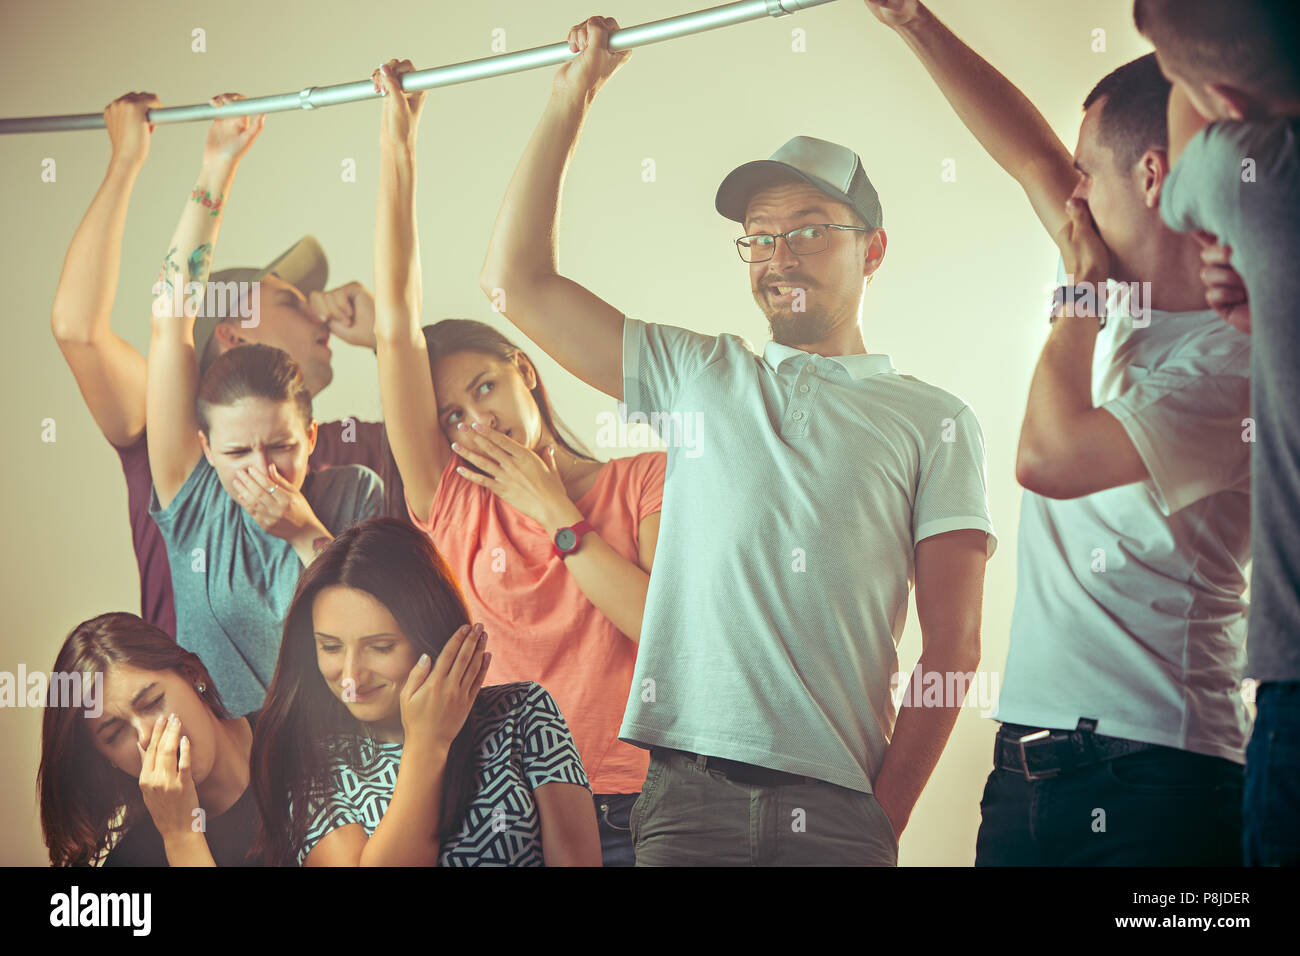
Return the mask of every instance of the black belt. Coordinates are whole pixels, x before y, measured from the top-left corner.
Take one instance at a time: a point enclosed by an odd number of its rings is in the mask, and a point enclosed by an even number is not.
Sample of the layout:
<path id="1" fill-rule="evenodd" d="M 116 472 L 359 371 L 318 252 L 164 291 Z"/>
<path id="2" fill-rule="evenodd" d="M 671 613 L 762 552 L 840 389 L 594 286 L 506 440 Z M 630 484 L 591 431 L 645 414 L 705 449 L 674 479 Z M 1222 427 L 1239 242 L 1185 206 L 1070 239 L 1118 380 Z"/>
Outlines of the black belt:
<path id="1" fill-rule="evenodd" d="M 719 771 L 730 781 L 751 785 L 770 786 L 815 783 L 825 783 L 814 778 L 757 766 L 729 759 L 660 747 L 651 747 L 651 756 L 670 754 L 679 755 L 698 762 L 702 756 L 706 768 Z"/>
<path id="2" fill-rule="evenodd" d="M 1020 772 L 1030 781 L 1054 777 L 1064 772 L 1092 765 L 1144 750 L 1157 749 L 1158 745 L 1095 734 L 1096 720 L 1082 718 L 1074 731 L 1038 728 L 1003 723 L 1000 727 L 995 745 L 995 768 Z"/>

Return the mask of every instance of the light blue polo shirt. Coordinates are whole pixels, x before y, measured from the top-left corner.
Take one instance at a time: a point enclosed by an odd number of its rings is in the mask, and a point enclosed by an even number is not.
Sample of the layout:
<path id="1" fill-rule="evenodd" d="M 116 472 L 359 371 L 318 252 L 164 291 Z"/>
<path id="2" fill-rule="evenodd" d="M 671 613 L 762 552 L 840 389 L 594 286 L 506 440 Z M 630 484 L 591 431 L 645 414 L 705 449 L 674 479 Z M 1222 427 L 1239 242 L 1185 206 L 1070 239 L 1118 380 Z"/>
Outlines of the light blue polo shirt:
<path id="1" fill-rule="evenodd" d="M 996 546 L 988 506 L 983 436 L 973 412 L 960 398 L 898 371 L 883 353 L 825 357 L 769 342 L 761 356 L 735 334 L 712 336 L 628 318 L 623 332 L 624 415 L 645 416 L 669 445 L 661 521 L 632 688 L 619 739 L 733 759 L 869 792 L 883 761 L 896 716 L 890 689 L 914 574 L 914 548 L 921 539 L 961 528 L 986 531 L 990 556 Z"/>

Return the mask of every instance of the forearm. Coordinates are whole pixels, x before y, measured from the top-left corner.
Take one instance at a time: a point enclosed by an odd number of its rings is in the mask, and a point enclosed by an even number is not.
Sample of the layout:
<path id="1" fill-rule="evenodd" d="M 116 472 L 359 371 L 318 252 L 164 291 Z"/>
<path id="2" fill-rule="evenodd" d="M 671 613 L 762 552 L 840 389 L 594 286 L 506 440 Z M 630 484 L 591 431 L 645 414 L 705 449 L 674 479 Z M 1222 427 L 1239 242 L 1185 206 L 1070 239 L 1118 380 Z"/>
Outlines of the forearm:
<path id="1" fill-rule="evenodd" d="M 892 737 L 880 770 L 873 784 L 874 794 L 893 822 L 898 834 L 902 833 L 918 798 L 931 775 L 946 745 L 961 708 L 962 700 L 943 700 L 942 706 L 925 706 L 921 683 L 924 674 L 941 674 L 946 688 L 954 683 L 947 678 L 951 674 L 972 675 L 979 663 L 978 640 L 976 636 L 965 640 L 948 642 L 942 650 L 936 649 L 923 654 L 913 673 L 905 705 L 900 708 Z"/>
<path id="2" fill-rule="evenodd" d="M 638 645 L 650 577 L 640 566 L 621 555 L 594 531 L 584 535 L 578 549 L 564 560 L 569 573 L 587 598 L 621 632 Z M 574 507 L 571 512 L 562 512 L 547 522 L 547 533 L 553 538 L 560 527 L 568 527 L 580 520 L 582 516 Z"/>
<path id="3" fill-rule="evenodd" d="M 202 166 L 193 192 L 187 198 L 168 249 L 154 293 L 158 296 L 153 313 L 154 329 L 176 338 L 192 337 L 195 314 L 190 304 L 208 278 L 213 253 L 235 172 L 235 165 L 225 162 L 216 162 Z M 197 289 L 190 289 L 191 283 L 197 284 Z M 176 309 L 178 301 L 183 308 Z"/>
<path id="4" fill-rule="evenodd" d="M 896 30 L 929 73 L 964 125 L 997 163 L 1022 186 L 1048 232 L 1054 235 L 1065 222 L 1063 206 L 1077 182 L 1072 156 L 1031 101 L 1001 73 L 971 49 L 924 6 L 916 18 Z"/>
<path id="5" fill-rule="evenodd" d="M 499 289 L 509 296 L 512 290 L 526 289 L 530 282 L 557 274 L 557 242 L 560 196 L 565 175 L 575 149 L 589 105 L 588 101 L 553 93 L 512 177 L 495 223 L 481 277 L 482 287 L 490 294 Z"/>
<path id="6" fill-rule="evenodd" d="M 89 410 L 108 441 L 120 447 L 131 445 L 146 427 L 146 361 L 137 349 L 112 332 L 110 318 L 118 283 L 122 238 L 130 194 L 140 166 L 124 161 L 112 162 L 101 186 L 77 229 L 68 250 L 51 311 L 51 328 Z"/>
<path id="7" fill-rule="evenodd" d="M 438 426 L 437 403 L 427 349 L 419 321 L 422 304 L 422 282 L 415 211 L 416 159 L 413 141 L 396 141 L 386 138 L 381 141 L 380 182 L 374 241 L 375 275 L 375 335 L 380 394 L 390 448 L 412 505 L 422 516 L 428 513 L 448 454 L 447 443 Z"/>
<path id="8" fill-rule="evenodd" d="M 222 200 L 214 216 L 212 209 L 188 196 L 154 290 L 156 297 L 152 312 L 152 331 L 147 359 L 146 406 L 150 463 L 161 505 L 165 506 L 181 486 L 201 452 L 197 436 L 198 424 L 194 405 L 199 383 L 198 359 L 193 336 L 196 312 L 194 305 L 208 276 L 212 252 L 235 169 L 231 164 L 215 164 L 202 167 L 195 189 Z M 188 289 L 189 283 L 198 283 L 197 289 Z"/>
<path id="9" fill-rule="evenodd" d="M 292 539 L 291 545 L 305 568 L 310 566 L 313 562 L 329 545 L 334 538 L 320 521 L 314 519 L 314 523 Z"/>
<path id="10" fill-rule="evenodd" d="M 1040 356 L 1032 378 L 1027 406 L 1020 437 L 1020 454 L 1042 459 L 1051 455 L 1051 449 L 1061 447 L 1070 441 L 1071 428 L 1078 417 L 1094 410 L 1092 394 L 1092 364 L 1099 327 L 1099 319 L 1086 315 L 1058 317 Z"/>
<path id="11" fill-rule="evenodd" d="M 170 836 L 164 837 L 164 849 L 169 867 L 216 867 L 217 865 L 202 831 L 197 832 L 186 832 Z"/>
<path id="12" fill-rule="evenodd" d="M 416 160 L 414 143 L 386 141 L 381 145 L 379 198 L 377 203 L 374 252 L 375 264 L 375 334 L 378 342 L 409 341 L 420 335 L 419 318 L 422 301 L 422 282 L 415 212 Z"/>
<path id="13" fill-rule="evenodd" d="M 440 843 L 437 833 L 443 798 L 443 786 L 449 750 L 441 748 L 419 749 L 408 745 L 403 753 L 392 798 L 383 817 L 364 847 L 359 866 L 433 866 L 437 864 Z"/>
<path id="14" fill-rule="evenodd" d="M 51 319 L 53 333 L 61 343 L 90 344 L 109 332 L 112 307 L 115 298 L 120 268 L 122 238 L 132 189 L 139 172 L 139 166 L 115 162 L 110 164 L 103 181 L 78 227 L 68 249 L 53 303 Z"/>

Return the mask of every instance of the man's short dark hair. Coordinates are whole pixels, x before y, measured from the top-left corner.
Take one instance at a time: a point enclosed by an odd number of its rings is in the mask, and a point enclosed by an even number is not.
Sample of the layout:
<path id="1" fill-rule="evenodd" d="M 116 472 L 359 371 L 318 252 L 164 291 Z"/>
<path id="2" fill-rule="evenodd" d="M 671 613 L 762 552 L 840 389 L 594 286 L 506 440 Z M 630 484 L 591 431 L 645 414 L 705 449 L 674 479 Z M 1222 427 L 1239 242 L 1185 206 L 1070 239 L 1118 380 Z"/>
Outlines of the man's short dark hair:
<path id="1" fill-rule="evenodd" d="M 1300 97 L 1300 3 L 1290 0 L 1134 0 L 1134 22 L 1139 32 L 1153 42 L 1172 71 L 1194 82 L 1222 82 L 1256 96 L 1288 100 Z"/>
<path id="2" fill-rule="evenodd" d="M 1120 66 L 1097 83 L 1083 103 L 1084 111 L 1102 100 L 1099 122 L 1099 141 L 1113 151 L 1117 163 L 1124 169 L 1131 168 L 1149 149 L 1166 150 L 1168 145 L 1167 112 L 1170 87 L 1152 53 Z"/>

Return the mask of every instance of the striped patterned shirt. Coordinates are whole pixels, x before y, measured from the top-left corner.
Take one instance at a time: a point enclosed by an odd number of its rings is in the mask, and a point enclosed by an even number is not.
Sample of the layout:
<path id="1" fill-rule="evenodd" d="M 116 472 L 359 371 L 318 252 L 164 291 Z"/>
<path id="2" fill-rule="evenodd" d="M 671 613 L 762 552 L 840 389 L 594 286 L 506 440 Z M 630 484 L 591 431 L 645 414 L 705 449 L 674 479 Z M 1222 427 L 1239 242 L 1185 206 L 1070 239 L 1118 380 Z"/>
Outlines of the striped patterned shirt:
<path id="1" fill-rule="evenodd" d="M 540 820 L 533 790 L 546 783 L 561 782 L 590 787 L 566 721 L 548 691 L 532 681 L 482 687 L 475 705 L 481 717 L 476 745 L 478 789 L 468 808 L 458 836 L 443 842 L 439 854 L 438 866 L 544 866 Z M 298 861 L 301 866 L 314 845 L 333 829 L 353 823 L 363 824 L 368 838 L 378 826 L 393 796 L 403 745 L 366 739 L 361 741 L 362 765 L 353 767 L 341 759 L 329 769 L 329 794 L 309 805 L 310 821 Z"/>

